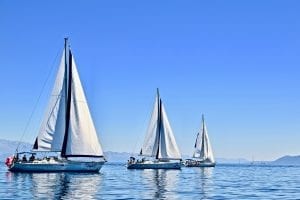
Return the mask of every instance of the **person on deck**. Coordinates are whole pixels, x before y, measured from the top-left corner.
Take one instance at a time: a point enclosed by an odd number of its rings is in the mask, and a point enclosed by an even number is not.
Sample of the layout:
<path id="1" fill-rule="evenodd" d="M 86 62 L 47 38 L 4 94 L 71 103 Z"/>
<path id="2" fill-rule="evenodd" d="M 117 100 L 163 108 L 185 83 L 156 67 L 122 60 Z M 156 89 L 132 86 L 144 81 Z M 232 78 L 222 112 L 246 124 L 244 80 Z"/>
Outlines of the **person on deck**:
<path id="1" fill-rule="evenodd" d="M 25 153 L 22 159 L 22 161 L 27 162 L 27 159 Z"/>
<path id="2" fill-rule="evenodd" d="M 30 162 L 31 160 L 31 162 L 35 160 L 35 158 L 34 154 L 32 154 L 29 159 Z"/>

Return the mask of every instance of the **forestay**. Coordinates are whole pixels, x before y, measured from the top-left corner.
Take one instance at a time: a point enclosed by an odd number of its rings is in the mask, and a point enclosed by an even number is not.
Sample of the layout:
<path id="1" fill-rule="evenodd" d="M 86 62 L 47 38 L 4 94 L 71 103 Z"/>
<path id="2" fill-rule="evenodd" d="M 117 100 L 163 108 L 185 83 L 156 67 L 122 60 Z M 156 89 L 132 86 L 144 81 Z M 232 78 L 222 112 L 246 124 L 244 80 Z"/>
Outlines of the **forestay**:
<path id="1" fill-rule="evenodd" d="M 158 117 L 158 96 L 155 100 L 154 106 L 150 120 L 143 145 L 140 153 L 141 155 L 155 157 L 157 153 L 158 145 L 158 122 L 159 124 Z"/>
<path id="2" fill-rule="evenodd" d="M 60 64 L 58 70 L 55 82 L 45 114 L 40 128 L 39 133 L 34 146 L 34 150 L 43 151 L 61 151 L 64 135 L 65 128 L 66 106 L 66 98 L 65 100 L 66 88 L 67 88 L 64 80 L 65 76 L 65 53 L 63 53 Z"/>

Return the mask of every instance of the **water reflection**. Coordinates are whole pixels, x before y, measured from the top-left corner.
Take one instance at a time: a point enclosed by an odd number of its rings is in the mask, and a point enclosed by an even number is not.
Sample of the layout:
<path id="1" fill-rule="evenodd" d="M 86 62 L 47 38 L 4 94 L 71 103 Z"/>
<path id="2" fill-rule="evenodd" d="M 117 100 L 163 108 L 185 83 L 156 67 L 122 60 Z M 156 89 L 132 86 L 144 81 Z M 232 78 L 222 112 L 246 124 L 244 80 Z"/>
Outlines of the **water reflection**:
<path id="1" fill-rule="evenodd" d="M 234 165 L 219 165 L 214 168 L 182 168 L 182 170 L 128 170 L 121 164 L 105 166 L 102 174 L 80 174 L 54 173 L 50 174 L 44 173 L 39 174 L 21 173 L 8 173 L 6 168 L 0 166 L 0 199 L 101 199 L 106 200 L 113 199 L 299 199 L 300 193 L 299 181 L 300 179 L 300 167 L 258 166 L 254 171 L 252 167 Z"/>
<path id="2" fill-rule="evenodd" d="M 13 191 L 14 197 L 21 197 L 23 196 L 32 197 L 36 199 L 95 199 L 97 191 L 101 188 L 101 174 L 97 173 L 93 174 L 63 173 L 15 173 L 7 172 L 6 176 L 7 180 L 13 182 L 15 186 Z"/>
<path id="3" fill-rule="evenodd" d="M 145 184 L 147 191 L 142 195 L 145 195 L 144 198 L 157 199 L 177 199 L 178 197 L 176 192 L 177 188 L 178 180 L 178 176 L 180 172 L 180 170 L 165 170 L 161 169 L 157 170 L 153 170 L 149 169 L 150 170 L 143 170 L 142 175 L 144 184 Z"/>
<path id="4" fill-rule="evenodd" d="M 199 192 L 201 195 L 201 199 L 207 199 L 213 195 L 213 172 L 214 168 L 210 167 L 206 167 L 202 168 L 193 168 L 195 178 L 192 180 L 195 181 L 196 186 L 199 190 Z"/>

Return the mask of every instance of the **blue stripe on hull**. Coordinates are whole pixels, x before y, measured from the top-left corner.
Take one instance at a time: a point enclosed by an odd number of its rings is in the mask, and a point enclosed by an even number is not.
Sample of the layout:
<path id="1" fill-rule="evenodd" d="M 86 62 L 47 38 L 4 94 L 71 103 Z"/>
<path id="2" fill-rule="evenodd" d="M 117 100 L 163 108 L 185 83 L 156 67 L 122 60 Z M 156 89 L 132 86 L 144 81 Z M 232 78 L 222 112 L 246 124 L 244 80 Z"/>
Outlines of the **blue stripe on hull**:
<path id="1" fill-rule="evenodd" d="M 128 164 L 127 167 L 129 169 L 181 169 L 181 163 L 134 163 L 132 164 Z"/>
<path id="2" fill-rule="evenodd" d="M 8 169 L 10 170 L 8 171 L 17 172 L 99 172 L 99 171 L 104 163 L 105 162 L 67 162 L 65 163 L 44 164 L 23 163 L 14 163 L 12 167 Z"/>
<path id="3" fill-rule="evenodd" d="M 189 167 L 215 167 L 215 163 L 202 163 L 198 164 L 187 164 L 184 166 Z"/>

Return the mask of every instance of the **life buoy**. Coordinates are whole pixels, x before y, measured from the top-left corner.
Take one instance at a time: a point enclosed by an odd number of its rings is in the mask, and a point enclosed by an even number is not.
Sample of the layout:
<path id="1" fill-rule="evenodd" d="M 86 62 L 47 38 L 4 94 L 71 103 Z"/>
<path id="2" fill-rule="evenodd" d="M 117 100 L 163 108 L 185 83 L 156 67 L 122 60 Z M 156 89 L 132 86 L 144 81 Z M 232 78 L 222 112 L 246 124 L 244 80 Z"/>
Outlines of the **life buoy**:
<path id="1" fill-rule="evenodd" d="M 7 156 L 6 161 L 5 163 L 7 167 L 10 167 L 13 163 L 13 157 L 8 157 Z"/>

